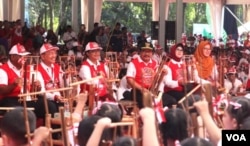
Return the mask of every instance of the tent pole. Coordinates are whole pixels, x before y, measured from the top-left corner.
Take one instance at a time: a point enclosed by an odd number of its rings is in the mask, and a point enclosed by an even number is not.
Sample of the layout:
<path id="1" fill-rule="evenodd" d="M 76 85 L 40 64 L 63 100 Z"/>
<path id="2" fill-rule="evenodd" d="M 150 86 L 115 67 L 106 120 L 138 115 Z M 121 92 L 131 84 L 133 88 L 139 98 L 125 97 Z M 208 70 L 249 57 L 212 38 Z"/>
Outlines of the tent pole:
<path id="1" fill-rule="evenodd" d="M 247 30 L 245 31 L 249 31 L 240 20 L 227 6 L 224 6 L 224 8 L 226 8 L 235 19 Z"/>

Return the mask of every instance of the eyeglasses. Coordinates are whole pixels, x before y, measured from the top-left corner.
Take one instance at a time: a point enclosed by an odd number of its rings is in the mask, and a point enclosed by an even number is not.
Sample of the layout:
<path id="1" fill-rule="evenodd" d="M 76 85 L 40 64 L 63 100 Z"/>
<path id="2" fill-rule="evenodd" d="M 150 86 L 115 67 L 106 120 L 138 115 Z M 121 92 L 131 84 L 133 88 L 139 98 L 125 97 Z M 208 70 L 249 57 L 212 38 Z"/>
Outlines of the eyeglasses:
<path id="1" fill-rule="evenodd" d="M 178 49 L 177 47 L 176 51 L 180 51 L 183 52 L 183 49 Z"/>
<path id="2" fill-rule="evenodd" d="M 204 48 L 204 50 L 211 51 L 213 50 L 210 48 Z"/>

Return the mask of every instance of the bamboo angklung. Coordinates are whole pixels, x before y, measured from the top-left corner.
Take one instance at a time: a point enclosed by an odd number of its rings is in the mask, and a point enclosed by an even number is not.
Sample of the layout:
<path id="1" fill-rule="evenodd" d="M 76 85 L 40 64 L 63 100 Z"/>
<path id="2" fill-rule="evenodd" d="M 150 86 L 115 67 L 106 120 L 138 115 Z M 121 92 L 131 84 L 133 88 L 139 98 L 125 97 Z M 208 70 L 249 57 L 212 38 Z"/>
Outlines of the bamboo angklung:
<path id="1" fill-rule="evenodd" d="M 184 83 L 188 84 L 186 83 L 194 83 L 194 66 L 193 68 L 194 63 L 194 59 L 193 55 L 184 55 L 182 58 L 182 60 L 184 64 L 183 68 L 184 82 Z"/>
<path id="2" fill-rule="evenodd" d="M 201 86 L 199 83 L 196 87 L 186 94 L 183 98 L 178 101 L 179 104 L 182 104 L 183 102 L 184 101 L 191 95 L 201 87 Z"/>
<path id="3" fill-rule="evenodd" d="M 189 136 L 193 135 L 192 134 L 193 132 L 196 137 L 198 135 L 197 131 L 198 127 L 197 116 L 196 114 L 191 114 L 190 115 L 189 110 L 194 108 L 194 106 L 189 106 L 188 104 L 188 100 L 186 100 L 186 99 L 199 89 L 200 89 L 201 85 L 202 84 L 199 84 L 189 92 L 181 99 L 178 102 L 178 104 L 182 104 L 181 105 L 185 111 L 187 115 L 188 120 L 191 120 L 187 123 L 189 123 L 188 126 Z M 195 101 L 195 99 L 192 100 Z"/>
<path id="4" fill-rule="evenodd" d="M 163 69 L 164 71 L 164 66 L 166 63 L 166 61 L 170 58 L 166 56 L 163 56 L 162 59 L 161 63 L 158 68 L 156 73 L 155 74 L 154 80 L 153 80 L 151 85 L 149 89 L 149 90 L 153 95 L 157 95 L 159 86 L 161 81 L 162 81 L 162 80 L 164 76 L 164 72 Z"/>
<path id="5" fill-rule="evenodd" d="M 31 141 L 30 130 L 28 117 L 27 108 L 26 98 L 27 96 L 22 97 L 24 98 L 23 103 L 24 111 L 23 111 L 25 122 L 25 126 L 27 134 L 28 135 L 27 138 L 28 143 L 32 142 Z M 26 70 L 27 64 L 25 61 L 23 65 L 22 66 L 21 78 L 22 77 L 24 78 L 23 91 L 24 95 L 27 91 L 27 74 Z"/>
<path id="6" fill-rule="evenodd" d="M 34 95 L 43 94 L 47 92 L 54 92 L 59 91 L 70 90 L 74 89 L 72 87 L 69 87 L 65 88 L 61 88 L 44 91 L 34 92 L 32 93 L 20 94 L 17 96 L 22 97 L 28 96 L 31 95 L 29 96 Z"/>
<path id="7" fill-rule="evenodd" d="M 97 76 L 89 79 L 87 79 L 80 81 L 71 83 L 70 86 L 74 86 L 85 83 L 89 82 L 103 78 L 103 76 Z"/>

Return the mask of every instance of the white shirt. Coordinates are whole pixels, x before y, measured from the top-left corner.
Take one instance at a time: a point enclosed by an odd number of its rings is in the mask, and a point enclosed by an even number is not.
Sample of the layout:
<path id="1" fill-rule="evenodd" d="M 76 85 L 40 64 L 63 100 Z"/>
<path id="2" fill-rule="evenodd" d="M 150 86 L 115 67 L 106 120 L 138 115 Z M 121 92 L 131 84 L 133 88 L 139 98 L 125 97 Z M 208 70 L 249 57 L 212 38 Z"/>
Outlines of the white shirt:
<path id="1" fill-rule="evenodd" d="M 203 79 L 199 77 L 197 69 L 194 69 L 194 79 L 196 83 L 205 84 L 210 84 L 212 83 L 208 80 Z M 218 72 L 217 67 L 218 66 L 214 65 L 210 76 L 213 80 L 218 79 Z"/>
<path id="2" fill-rule="evenodd" d="M 0 68 L 0 84 L 4 85 L 8 85 L 8 76 L 5 70 L 4 70 Z M 15 72 L 18 77 L 21 77 L 21 73 L 22 69 L 17 69 L 10 61 L 9 59 L 7 62 L 7 63 L 10 68 Z"/>
<path id="3" fill-rule="evenodd" d="M 238 78 L 244 83 L 242 84 L 247 84 L 248 78 L 248 74 L 247 74 L 243 71 L 242 71 L 238 73 Z"/>
<path id="4" fill-rule="evenodd" d="M 159 91 L 164 92 L 164 86 L 166 86 L 170 88 L 174 88 L 178 87 L 178 81 L 174 80 L 173 81 L 172 75 L 172 71 L 169 66 L 165 65 L 164 66 L 163 68 L 167 70 L 167 73 L 163 78 L 159 86 Z M 171 59 L 171 62 L 174 64 L 178 64 L 180 67 L 182 63 L 183 64 L 182 60 L 181 62 L 176 62 L 175 60 Z"/>
<path id="5" fill-rule="evenodd" d="M 117 94 L 118 100 L 120 100 L 124 98 L 123 95 L 124 92 L 127 91 L 131 91 L 132 88 L 128 87 L 127 80 L 126 81 L 126 76 L 125 76 L 121 79 L 120 84 L 117 90 Z"/>
<path id="6" fill-rule="evenodd" d="M 161 63 L 163 56 L 166 56 L 166 53 L 164 52 L 163 51 L 161 55 L 160 55 L 156 53 L 153 54 L 152 59 L 156 61 L 158 65 Z"/>
<path id="7" fill-rule="evenodd" d="M 5 70 L 1 69 L 0 70 L 0 84 L 4 85 L 8 85 L 8 76 Z M 35 74 L 34 75 L 34 80 L 38 80 L 41 84 L 41 91 L 45 91 L 44 85 L 44 81 L 40 72 L 33 72 L 30 74 Z M 18 77 L 22 77 L 21 76 L 22 69 L 18 69 L 8 60 L 7 64 L 8 64 L 11 69 L 16 73 Z M 30 76 L 29 80 L 31 81 L 32 77 L 31 79 L 32 75 L 30 75 Z"/>
<path id="8" fill-rule="evenodd" d="M 73 31 L 69 32 L 65 32 L 63 35 L 62 39 L 63 41 L 69 41 L 66 43 L 66 47 L 69 49 L 71 49 L 75 46 L 72 44 L 76 41 L 74 40 L 72 40 L 70 39 L 74 38 L 77 39 L 77 34 Z M 71 40 L 71 41 L 70 41 L 69 40 Z"/>
<path id="9" fill-rule="evenodd" d="M 232 91 L 233 94 L 236 94 L 237 93 L 239 88 L 242 86 L 242 82 L 238 79 L 236 77 L 234 84 L 234 89 Z M 224 82 L 224 86 L 228 92 L 229 91 L 230 91 L 232 87 L 232 83 L 227 79 L 225 79 Z"/>

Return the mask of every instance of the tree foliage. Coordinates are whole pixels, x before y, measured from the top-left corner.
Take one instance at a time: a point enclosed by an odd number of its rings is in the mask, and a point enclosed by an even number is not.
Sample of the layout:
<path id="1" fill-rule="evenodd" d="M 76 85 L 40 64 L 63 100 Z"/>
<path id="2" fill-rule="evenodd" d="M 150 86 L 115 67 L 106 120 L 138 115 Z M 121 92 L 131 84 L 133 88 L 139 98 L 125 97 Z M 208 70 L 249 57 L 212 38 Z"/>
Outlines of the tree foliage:
<path id="1" fill-rule="evenodd" d="M 26 10 L 28 11 L 28 16 L 29 24 L 33 26 L 39 24 L 48 29 L 50 29 L 57 30 L 60 25 L 67 24 L 67 21 L 71 21 L 71 1 L 67 0 L 26 0 L 27 4 Z"/>
<path id="2" fill-rule="evenodd" d="M 151 33 L 152 7 L 152 3 L 120 2 L 110 2 L 104 1 L 102 8 L 101 23 L 105 24 L 113 28 L 116 22 L 120 22 L 122 25 L 127 27 L 129 31 L 134 32 L 139 32 L 145 30 L 149 34 Z M 71 2 L 76 0 L 25 0 L 29 1 L 25 11 L 28 11 L 30 24 L 34 25 L 39 24 L 48 29 L 52 29 L 56 32 L 60 26 L 64 26 L 67 24 L 71 24 L 71 12 L 72 6 Z M 193 28 L 193 23 L 207 23 L 206 14 L 206 4 L 200 3 L 189 3 L 183 5 L 184 9 L 183 13 L 184 25 L 184 31 L 188 34 L 192 34 Z M 250 5 L 238 5 L 237 8 L 236 15 L 244 23 L 250 20 Z M 171 3 L 169 9 L 168 20 L 172 21 L 176 21 L 176 3 Z M 79 15 L 79 24 L 80 22 L 81 15 Z M 81 0 L 78 0 L 79 6 Z M 79 7 L 79 14 L 80 12 L 80 6 Z"/>
<path id="3" fill-rule="evenodd" d="M 114 27 L 115 23 L 118 22 L 127 27 L 130 31 L 135 32 L 139 32 L 143 30 L 150 31 L 151 27 L 152 13 L 152 4 L 150 3 L 141 3 L 121 2 L 104 2 L 103 5 L 102 10 L 102 14 L 101 19 L 102 23 L 109 26 Z"/>
<path id="4" fill-rule="evenodd" d="M 114 26 L 115 22 L 119 21 L 120 22 L 124 25 L 128 27 L 132 32 L 139 32 L 142 30 L 146 30 L 147 33 L 150 33 L 151 28 L 152 12 L 152 4 L 150 3 L 142 3 L 110 2 L 104 2 L 103 5 L 102 14 L 102 18 L 101 16 L 102 21 L 105 25 Z M 193 23 L 207 23 L 206 19 L 205 10 L 205 4 L 193 3 L 189 3 L 191 4 L 184 4 L 185 9 L 184 12 L 184 17 L 185 31 L 189 34 L 191 34 L 193 29 Z M 172 3 L 169 7 L 169 11 L 168 20 L 173 21 L 177 20 L 176 19 L 176 3 Z"/>

